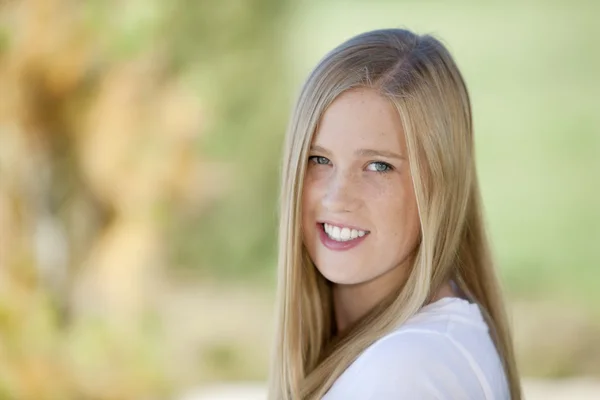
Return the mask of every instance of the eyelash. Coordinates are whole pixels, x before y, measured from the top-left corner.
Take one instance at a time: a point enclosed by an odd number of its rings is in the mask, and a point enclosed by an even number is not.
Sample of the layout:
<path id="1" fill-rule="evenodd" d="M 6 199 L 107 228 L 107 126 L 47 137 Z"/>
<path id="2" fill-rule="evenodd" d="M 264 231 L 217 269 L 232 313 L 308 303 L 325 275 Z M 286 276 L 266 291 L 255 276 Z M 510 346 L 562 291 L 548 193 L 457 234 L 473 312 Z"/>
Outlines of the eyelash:
<path id="1" fill-rule="evenodd" d="M 385 166 L 386 168 L 385 170 L 381 171 L 378 170 L 372 171 L 381 174 L 383 174 L 391 172 L 394 168 L 393 166 L 387 163 L 379 161 L 374 161 L 369 163 L 369 165 L 372 164 L 380 164 Z M 325 163 L 320 163 L 316 160 L 320 159 L 329 161 L 326 157 L 320 156 L 311 156 L 308 158 L 309 162 L 312 162 L 317 165 L 328 165 Z"/>

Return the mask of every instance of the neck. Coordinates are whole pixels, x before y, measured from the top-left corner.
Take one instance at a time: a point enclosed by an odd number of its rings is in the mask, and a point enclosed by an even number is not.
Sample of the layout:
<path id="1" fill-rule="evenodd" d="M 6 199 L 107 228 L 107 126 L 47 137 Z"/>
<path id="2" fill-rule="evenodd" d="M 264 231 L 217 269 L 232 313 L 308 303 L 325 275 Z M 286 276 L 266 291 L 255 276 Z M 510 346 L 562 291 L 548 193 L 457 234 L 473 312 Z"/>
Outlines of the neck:
<path id="1" fill-rule="evenodd" d="M 386 273 L 366 282 L 355 284 L 334 284 L 332 290 L 334 314 L 338 335 L 344 333 L 347 329 L 371 310 L 388 295 L 405 283 L 408 276 L 408 263 L 404 262 Z"/>
<path id="2" fill-rule="evenodd" d="M 369 312 L 379 301 L 378 296 L 372 296 L 369 290 L 362 284 L 356 285 L 335 285 L 333 288 L 333 305 L 337 330 L 338 334 L 345 332 L 347 328 Z"/>
<path id="3" fill-rule="evenodd" d="M 407 277 L 402 276 L 403 279 L 375 279 L 371 281 L 363 283 L 350 285 L 336 284 L 332 287 L 334 313 L 337 330 L 338 335 L 342 334 L 352 325 L 367 314 L 371 310 L 389 294 L 400 287 L 396 282 L 405 283 Z M 442 286 L 432 298 L 431 303 L 446 297 L 455 297 L 457 296 L 449 282 L 445 282 Z M 406 273 L 402 274 L 396 273 L 396 275 L 406 275 Z"/>

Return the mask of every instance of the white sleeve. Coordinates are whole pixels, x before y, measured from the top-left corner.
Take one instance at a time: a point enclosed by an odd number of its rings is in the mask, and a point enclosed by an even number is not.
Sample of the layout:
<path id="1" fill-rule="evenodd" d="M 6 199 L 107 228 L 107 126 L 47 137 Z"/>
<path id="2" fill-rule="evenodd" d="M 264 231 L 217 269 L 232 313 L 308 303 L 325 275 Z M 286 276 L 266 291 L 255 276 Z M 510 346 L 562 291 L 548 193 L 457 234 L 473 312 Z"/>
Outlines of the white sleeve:
<path id="1" fill-rule="evenodd" d="M 382 400 L 419 399 L 428 400 L 480 399 L 485 398 L 478 380 L 466 359 L 450 338 L 443 334 L 429 331 L 406 331 L 385 338 L 368 349 L 360 358 L 352 377 L 351 394 L 354 399 Z"/>

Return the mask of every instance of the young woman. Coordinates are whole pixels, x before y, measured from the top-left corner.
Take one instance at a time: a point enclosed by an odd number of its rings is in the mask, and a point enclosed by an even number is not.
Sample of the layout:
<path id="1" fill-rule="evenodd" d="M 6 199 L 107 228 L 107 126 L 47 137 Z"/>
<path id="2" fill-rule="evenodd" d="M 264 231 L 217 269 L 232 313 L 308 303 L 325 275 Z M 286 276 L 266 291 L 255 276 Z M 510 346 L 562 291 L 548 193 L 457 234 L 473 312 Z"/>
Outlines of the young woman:
<path id="1" fill-rule="evenodd" d="M 285 143 L 281 193 L 278 313 L 276 345 L 269 388 L 271 400 L 306 399 L 346 400 L 351 399 L 521 399 L 521 391 L 504 306 L 485 235 L 479 188 L 476 173 L 470 100 L 463 79 L 447 49 L 435 38 L 398 29 L 367 32 L 348 40 L 325 56 L 306 81 L 292 116 Z"/>

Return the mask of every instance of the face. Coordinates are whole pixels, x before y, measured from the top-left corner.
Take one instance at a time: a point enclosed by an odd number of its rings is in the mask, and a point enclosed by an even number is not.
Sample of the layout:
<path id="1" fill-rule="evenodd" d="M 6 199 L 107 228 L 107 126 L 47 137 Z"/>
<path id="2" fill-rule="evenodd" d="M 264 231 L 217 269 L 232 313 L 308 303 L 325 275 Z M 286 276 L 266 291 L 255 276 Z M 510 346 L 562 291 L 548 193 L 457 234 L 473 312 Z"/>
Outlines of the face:
<path id="1" fill-rule="evenodd" d="M 387 286 L 394 281 L 399 285 L 406 274 L 410 257 L 414 253 L 420 237 L 420 226 L 416 201 L 408 161 L 405 139 L 399 115 L 391 102 L 371 89 L 354 89 L 339 96 L 325 112 L 312 141 L 302 198 L 302 229 L 304 244 L 313 262 L 324 277 L 335 284 L 346 285 L 379 282 Z"/>

